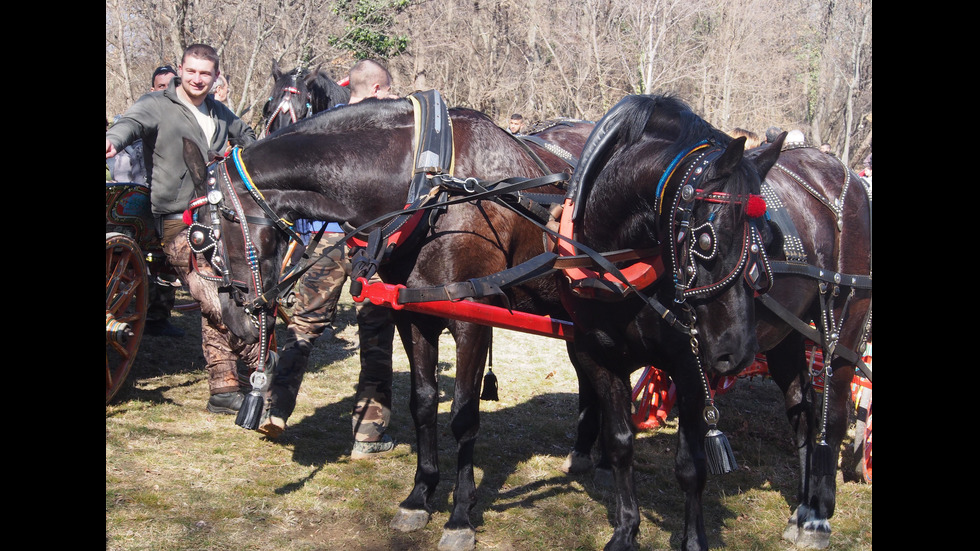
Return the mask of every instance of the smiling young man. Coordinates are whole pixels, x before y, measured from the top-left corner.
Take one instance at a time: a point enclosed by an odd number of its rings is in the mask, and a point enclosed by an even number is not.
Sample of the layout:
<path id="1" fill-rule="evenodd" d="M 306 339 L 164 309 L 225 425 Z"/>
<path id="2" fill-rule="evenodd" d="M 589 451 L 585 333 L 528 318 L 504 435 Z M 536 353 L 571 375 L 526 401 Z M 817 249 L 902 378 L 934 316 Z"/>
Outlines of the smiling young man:
<path id="1" fill-rule="evenodd" d="M 194 185 L 183 158 L 183 138 L 188 138 L 198 145 L 203 156 L 209 151 L 223 151 L 228 140 L 234 145 L 246 146 L 256 140 L 253 130 L 224 105 L 209 96 L 214 80 L 220 75 L 217 54 L 212 47 L 202 44 L 193 44 L 185 50 L 177 73 L 164 90 L 144 94 L 106 133 L 106 158 L 110 158 L 138 139 L 142 139 L 147 182 L 150 186 L 151 206 L 167 257 L 175 267 L 189 274 L 187 239 L 175 239 L 186 227 L 180 218 L 194 194 Z M 207 363 L 211 393 L 207 408 L 214 413 L 234 413 L 242 403 L 235 363 L 239 355 L 250 355 L 241 345 L 234 345 L 220 322 L 219 313 L 202 303 L 202 327 L 204 355 Z"/>
<path id="2" fill-rule="evenodd" d="M 173 78 L 165 90 L 144 95 L 106 132 L 106 158 L 111 157 L 137 139 L 143 138 L 148 183 L 151 187 L 152 214 L 164 221 L 178 221 L 194 191 L 193 183 L 184 163 L 182 149 L 182 137 L 191 138 L 205 154 L 208 150 L 223 151 L 227 140 L 234 145 L 247 145 L 255 140 L 254 132 L 229 109 L 208 96 L 215 78 L 220 74 L 217 55 L 214 49 L 207 45 L 195 44 L 185 50 L 177 77 Z M 180 231 L 165 227 L 163 233 L 165 245 Z"/>

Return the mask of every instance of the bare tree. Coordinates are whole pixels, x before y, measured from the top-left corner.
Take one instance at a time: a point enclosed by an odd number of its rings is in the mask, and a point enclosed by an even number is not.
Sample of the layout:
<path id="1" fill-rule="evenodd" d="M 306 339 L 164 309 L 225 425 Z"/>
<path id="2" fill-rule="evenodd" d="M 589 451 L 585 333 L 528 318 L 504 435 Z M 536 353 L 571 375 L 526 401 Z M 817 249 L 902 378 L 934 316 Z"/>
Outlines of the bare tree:
<path id="1" fill-rule="evenodd" d="M 261 0 L 206 3 L 183 0 L 106 0 L 106 113 L 121 113 L 146 90 L 153 66 L 176 62 L 187 43 L 207 42 L 219 49 L 222 73 L 231 78 L 235 111 L 254 120 L 259 115 L 255 106 L 266 100 L 269 86 L 261 68 L 274 59 L 285 67 L 320 64 L 337 78 L 343 75 L 360 53 L 336 40 L 361 23 L 381 37 L 395 37 L 405 49 L 380 54 L 391 68 L 399 94 L 430 87 L 440 89 L 450 104 L 475 108 L 503 123 L 513 111 L 533 120 L 565 116 L 596 120 L 624 95 L 632 93 L 675 93 L 693 105 L 705 118 L 721 128 L 742 127 L 761 130 L 771 125 L 807 130 L 814 141 L 831 141 L 845 159 L 870 141 L 871 85 L 871 3 L 866 0 L 705 0 L 701 1 L 563 0 L 388 0 L 376 6 L 383 17 L 375 18 L 351 2 L 343 3 L 345 17 L 338 17 L 336 0 Z"/>

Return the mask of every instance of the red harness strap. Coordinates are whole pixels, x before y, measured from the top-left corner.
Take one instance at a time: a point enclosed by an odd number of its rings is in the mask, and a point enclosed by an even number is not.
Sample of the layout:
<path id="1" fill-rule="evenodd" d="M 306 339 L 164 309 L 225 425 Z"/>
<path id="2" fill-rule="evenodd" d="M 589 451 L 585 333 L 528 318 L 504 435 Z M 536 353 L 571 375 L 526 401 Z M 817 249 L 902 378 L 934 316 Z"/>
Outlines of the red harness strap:
<path id="1" fill-rule="evenodd" d="M 413 214 L 401 227 L 391 234 L 385 244 L 385 249 L 390 248 L 393 250 L 407 241 L 427 213 L 427 211 L 423 210 Z M 368 242 L 355 236 L 353 236 L 346 241 L 349 247 L 366 247 Z M 405 208 L 409 208 L 411 205 L 406 204 Z"/>

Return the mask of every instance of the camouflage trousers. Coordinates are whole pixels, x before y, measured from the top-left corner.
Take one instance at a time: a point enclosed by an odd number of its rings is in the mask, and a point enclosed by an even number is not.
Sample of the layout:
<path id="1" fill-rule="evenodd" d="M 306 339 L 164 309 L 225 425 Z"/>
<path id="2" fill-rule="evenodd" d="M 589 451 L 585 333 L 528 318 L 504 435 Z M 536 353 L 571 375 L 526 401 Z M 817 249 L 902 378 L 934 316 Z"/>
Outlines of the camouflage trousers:
<path id="1" fill-rule="evenodd" d="M 258 365 L 260 347 L 256 344 L 245 344 L 229 332 L 221 321 L 221 313 L 216 284 L 201 277 L 190 267 L 189 260 L 191 252 L 186 238 L 187 228 L 180 220 L 165 220 L 164 225 L 164 250 L 170 262 L 187 282 L 191 296 L 201 304 L 202 340 L 202 349 L 208 375 L 210 394 L 215 394 L 239 391 L 239 382 L 237 364 L 240 358 L 249 368 Z"/>
<path id="2" fill-rule="evenodd" d="M 270 414 L 286 420 L 294 410 L 299 390 L 313 345 L 332 322 L 336 314 L 337 305 L 350 269 L 349 262 L 341 249 L 335 249 L 329 256 L 330 260 L 321 260 L 303 276 L 294 288 L 295 299 L 293 311 L 270 388 Z M 362 442 L 375 442 L 381 439 L 390 421 L 391 403 L 393 320 L 389 309 L 364 303 L 356 303 L 361 367 L 352 416 L 352 427 L 355 440 Z M 311 256 L 319 256 L 331 243 L 324 239 Z"/>

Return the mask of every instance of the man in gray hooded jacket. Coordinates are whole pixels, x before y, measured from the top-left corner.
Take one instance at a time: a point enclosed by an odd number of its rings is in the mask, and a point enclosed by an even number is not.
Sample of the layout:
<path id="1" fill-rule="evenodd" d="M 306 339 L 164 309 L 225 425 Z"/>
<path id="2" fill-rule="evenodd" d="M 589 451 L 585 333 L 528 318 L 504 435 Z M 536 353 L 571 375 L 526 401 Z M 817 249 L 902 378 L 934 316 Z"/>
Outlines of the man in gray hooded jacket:
<path id="1" fill-rule="evenodd" d="M 210 150 L 222 152 L 228 140 L 234 145 L 246 146 L 256 140 L 253 130 L 224 105 L 208 95 L 219 73 L 217 53 L 211 46 L 195 44 L 186 48 L 176 77 L 165 90 L 144 95 L 106 132 L 106 158 L 110 158 L 137 139 L 143 139 L 147 179 L 150 186 L 152 211 L 161 228 L 162 242 L 171 264 L 189 274 L 187 239 L 175 239 L 186 228 L 180 216 L 194 195 L 194 185 L 183 158 L 183 138 L 190 138 L 200 147 L 202 154 Z M 220 311 L 202 303 L 202 327 L 204 355 L 207 363 L 211 393 L 207 408 L 214 413 L 235 413 L 243 402 L 237 379 L 236 358 L 255 355 L 231 337 L 220 321 Z"/>

